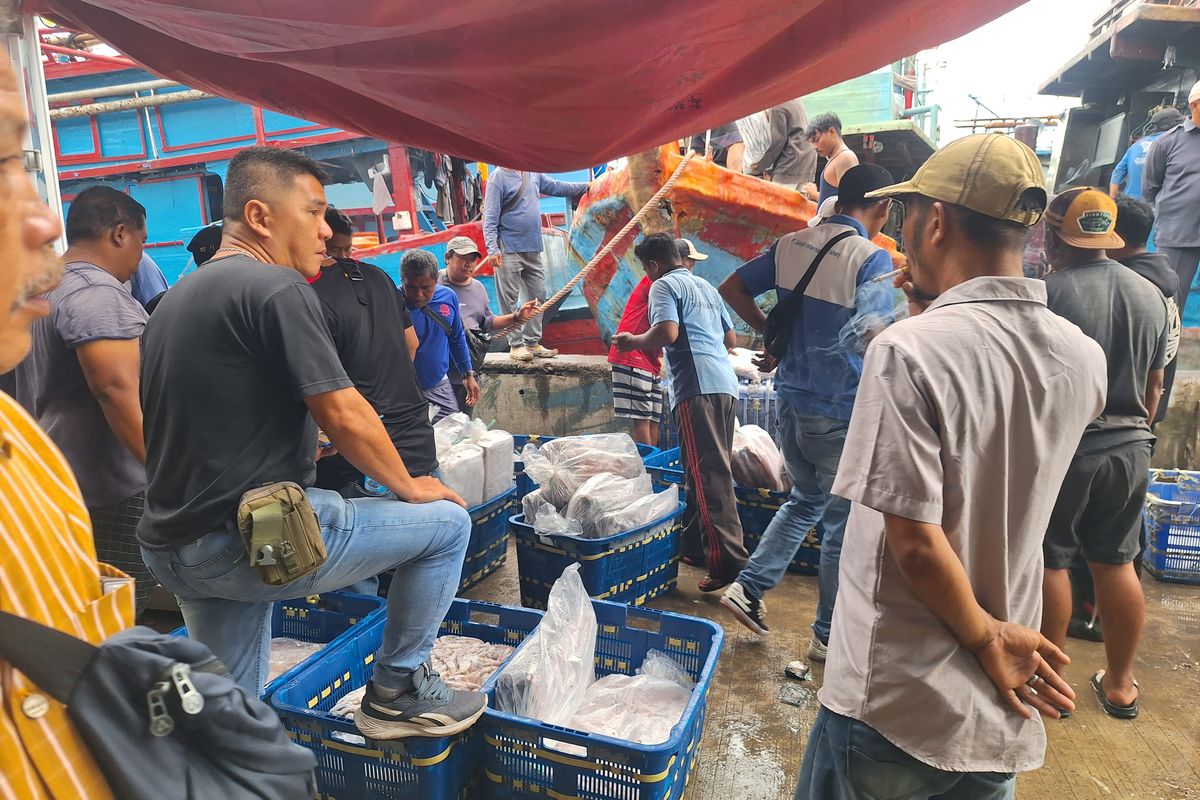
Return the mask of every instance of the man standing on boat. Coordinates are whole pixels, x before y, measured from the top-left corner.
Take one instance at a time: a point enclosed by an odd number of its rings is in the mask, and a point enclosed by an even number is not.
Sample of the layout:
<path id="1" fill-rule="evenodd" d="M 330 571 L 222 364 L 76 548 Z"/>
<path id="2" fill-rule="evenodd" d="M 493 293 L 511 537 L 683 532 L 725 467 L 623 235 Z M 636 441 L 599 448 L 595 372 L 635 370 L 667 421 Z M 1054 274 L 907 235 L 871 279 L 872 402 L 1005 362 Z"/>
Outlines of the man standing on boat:
<path id="1" fill-rule="evenodd" d="M 841 136 L 842 124 L 838 115 L 829 111 L 816 117 L 806 130 L 806 137 L 820 156 L 826 158 L 827 162 L 819 177 L 819 187 L 807 183 L 802 190 L 809 199 L 820 204 L 830 197 L 837 195 L 840 182 L 846 172 L 859 164 L 859 158 L 845 143 Z M 812 189 L 816 189 L 816 193 L 812 194 Z"/>
<path id="2" fill-rule="evenodd" d="M 539 198 L 541 194 L 577 199 L 587 192 L 589 183 L 557 181 L 541 173 L 495 168 L 489 178 L 483 206 L 483 228 L 486 246 L 490 254 L 501 254 L 500 264 L 494 270 L 502 310 L 506 314 L 515 314 L 521 305 L 532 300 L 544 300 L 546 295 L 545 274 L 541 255 L 543 247 Z M 554 358 L 559 351 L 541 346 L 544 316 L 538 315 L 509 333 L 510 357 L 517 361 L 528 362 L 538 358 Z"/>
<path id="3" fill-rule="evenodd" d="M 799 98 L 771 108 L 766 111 L 770 134 L 770 140 L 764 155 L 747 171 L 751 174 L 763 176 L 774 183 L 797 189 L 815 179 L 817 152 L 806 137 L 808 121 L 804 105 Z"/>

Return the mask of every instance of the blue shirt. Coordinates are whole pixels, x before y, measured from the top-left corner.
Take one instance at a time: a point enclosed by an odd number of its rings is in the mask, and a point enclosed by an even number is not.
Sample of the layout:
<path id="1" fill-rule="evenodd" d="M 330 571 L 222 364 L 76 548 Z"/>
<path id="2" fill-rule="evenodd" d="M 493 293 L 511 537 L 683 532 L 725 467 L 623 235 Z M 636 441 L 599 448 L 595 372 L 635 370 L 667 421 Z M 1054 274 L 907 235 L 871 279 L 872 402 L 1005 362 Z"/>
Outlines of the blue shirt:
<path id="1" fill-rule="evenodd" d="M 406 301 L 407 308 L 420 344 L 413 362 L 418 382 L 422 389 L 428 389 L 446 379 L 451 362 L 461 372 L 471 368 L 471 361 L 457 297 L 453 291 L 446 286 L 438 285 L 427 307 L 429 311 L 436 314 L 450 326 L 450 334 L 422 310 Z"/>
<path id="2" fill-rule="evenodd" d="M 774 387 L 783 400 L 803 413 L 849 421 L 862 370 L 864 345 L 862 334 L 866 329 L 883 327 L 894 321 L 895 290 L 890 282 L 867 283 L 873 278 L 893 270 L 891 255 L 865 238 L 866 231 L 855 218 L 835 214 L 820 225 L 788 235 L 775 243 L 769 250 L 736 270 L 751 296 L 757 297 L 775 288 L 780 302 L 789 296 L 825 242 L 848 227 L 857 233 L 833 246 L 822 261 L 806 289 L 789 348 L 778 368 Z"/>
<path id="3" fill-rule="evenodd" d="M 168 286 L 165 277 L 160 269 L 148 253 L 144 253 L 131 282 L 130 290 L 135 299 L 145 307 L 151 300 L 167 290 Z"/>
<path id="4" fill-rule="evenodd" d="M 1144 195 L 1142 186 L 1144 165 L 1151 145 L 1162 136 L 1163 132 L 1159 132 L 1144 136 L 1130 146 L 1115 167 L 1109 183 L 1120 185 L 1124 184 L 1123 192 L 1132 197 L 1142 199 Z"/>
<path id="5" fill-rule="evenodd" d="M 739 391 L 737 377 L 729 361 L 724 339 L 725 333 L 733 327 L 731 318 L 718 292 L 712 285 L 682 267 L 662 276 L 652 284 L 649 295 L 649 319 L 651 326 L 664 322 L 673 322 L 679 325 L 679 337 L 665 348 L 669 369 L 669 380 L 673 405 L 698 395 L 715 394 L 729 394 L 736 398 Z"/>
<path id="6" fill-rule="evenodd" d="M 540 253 L 543 249 L 539 195 L 579 198 L 587 191 L 588 183 L 558 181 L 541 173 L 529 172 L 522 192 L 516 197 L 521 188 L 521 172 L 504 168 L 496 168 L 490 173 L 483 205 L 483 232 L 488 252 L 525 253 Z"/>

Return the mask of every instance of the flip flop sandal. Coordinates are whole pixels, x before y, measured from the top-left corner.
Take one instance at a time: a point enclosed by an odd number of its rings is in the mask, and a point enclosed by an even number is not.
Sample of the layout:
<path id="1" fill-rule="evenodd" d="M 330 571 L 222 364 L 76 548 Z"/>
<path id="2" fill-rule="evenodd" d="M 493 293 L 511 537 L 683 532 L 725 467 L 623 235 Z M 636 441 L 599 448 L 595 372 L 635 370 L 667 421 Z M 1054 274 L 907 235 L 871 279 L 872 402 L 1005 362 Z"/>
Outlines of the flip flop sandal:
<path id="1" fill-rule="evenodd" d="M 1103 688 L 1104 670 L 1099 670 L 1091 677 L 1090 683 L 1105 713 L 1113 717 L 1123 719 L 1135 719 L 1138 715 L 1138 699 L 1136 698 L 1129 705 L 1119 705 L 1108 699 Z M 1134 687 L 1140 691 L 1140 685 L 1134 680 Z"/>

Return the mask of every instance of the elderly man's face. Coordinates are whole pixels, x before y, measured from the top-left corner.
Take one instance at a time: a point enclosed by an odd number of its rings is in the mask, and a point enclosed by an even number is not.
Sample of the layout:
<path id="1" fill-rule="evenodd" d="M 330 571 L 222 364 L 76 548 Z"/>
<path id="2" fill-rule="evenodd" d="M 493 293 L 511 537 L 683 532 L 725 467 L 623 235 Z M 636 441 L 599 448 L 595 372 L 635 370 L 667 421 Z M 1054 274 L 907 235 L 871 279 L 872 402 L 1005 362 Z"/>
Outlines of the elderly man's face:
<path id="1" fill-rule="evenodd" d="M 57 286 L 62 270 L 61 263 L 51 247 L 61 232 L 61 223 L 40 200 L 23 167 L 23 136 L 26 126 L 25 108 L 18 95 L 14 75 L 5 60 L 0 66 L 0 372 L 7 372 L 16 366 L 27 354 L 30 344 L 29 328 L 35 320 L 49 313 L 49 303 L 39 295 Z"/>

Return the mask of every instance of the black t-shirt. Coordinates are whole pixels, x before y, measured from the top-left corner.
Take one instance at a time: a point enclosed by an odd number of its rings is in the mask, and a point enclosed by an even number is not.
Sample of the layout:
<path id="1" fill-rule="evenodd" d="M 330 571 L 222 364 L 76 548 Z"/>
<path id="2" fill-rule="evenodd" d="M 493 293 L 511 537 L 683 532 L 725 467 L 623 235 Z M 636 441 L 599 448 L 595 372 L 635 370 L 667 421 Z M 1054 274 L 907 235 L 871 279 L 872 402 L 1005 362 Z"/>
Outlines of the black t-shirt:
<path id="1" fill-rule="evenodd" d="M 354 280 L 355 274 L 339 265 L 324 269 L 312 286 L 318 297 L 336 348 L 349 377 L 379 414 L 410 474 L 417 476 L 428 475 L 438 468 L 432 426 L 429 420 L 428 403 L 419 386 L 406 342 L 405 331 L 412 323 L 402 298 L 390 277 L 378 267 L 356 261 L 362 281 Z M 362 474 L 341 456 L 331 456 L 318 461 L 316 486 L 338 490 Z"/>
<path id="2" fill-rule="evenodd" d="M 241 495 L 250 488 L 284 480 L 311 487 L 315 476 L 316 429 L 303 398 L 352 386 L 336 352 L 315 293 L 295 270 L 236 256 L 213 261 L 180 281 L 163 297 L 143 336 L 141 385 L 148 482 L 145 511 L 137 530 L 140 543 L 153 550 L 190 543 L 209 532 L 236 527 L 236 511 Z"/>
<path id="3" fill-rule="evenodd" d="M 1119 261 L 1127 267 L 1153 283 L 1165 297 L 1173 297 L 1177 295 L 1179 286 L 1179 278 L 1165 254 L 1157 252 L 1145 252 L 1123 258 Z"/>

